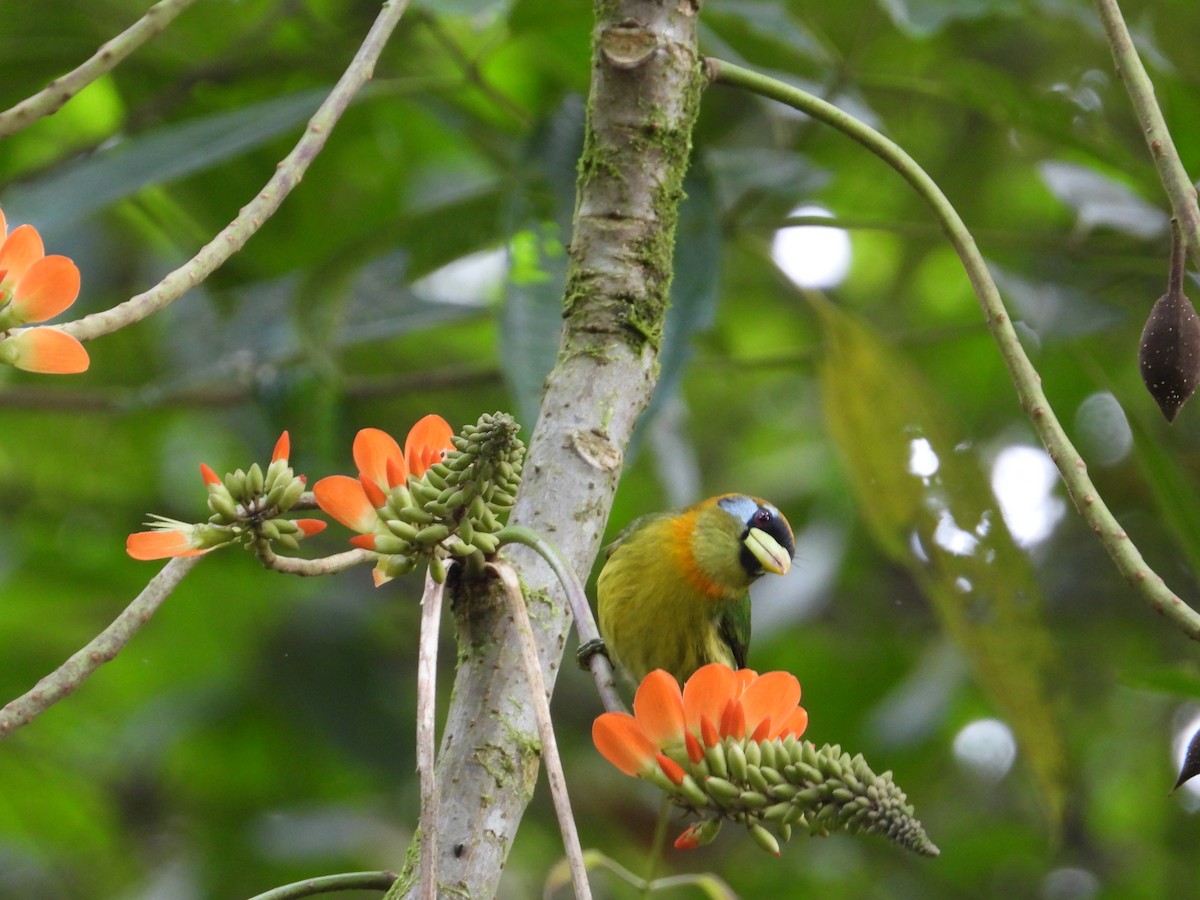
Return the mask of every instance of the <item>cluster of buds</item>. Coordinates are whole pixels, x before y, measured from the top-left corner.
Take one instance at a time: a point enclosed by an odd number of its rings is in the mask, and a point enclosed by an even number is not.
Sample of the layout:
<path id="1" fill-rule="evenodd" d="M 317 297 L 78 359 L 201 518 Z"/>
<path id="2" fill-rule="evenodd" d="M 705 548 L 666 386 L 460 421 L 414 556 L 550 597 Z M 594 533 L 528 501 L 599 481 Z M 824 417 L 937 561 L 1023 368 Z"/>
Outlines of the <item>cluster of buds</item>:
<path id="1" fill-rule="evenodd" d="M 502 527 L 501 518 L 511 509 L 521 477 L 525 447 L 517 436 L 520 426 L 506 413 L 482 415 L 476 424 L 466 426 L 453 439 L 454 449 L 445 459 L 430 466 L 422 479 L 410 481 L 410 489 L 416 505 L 399 513 L 413 523 L 445 530 L 446 547 L 454 557 L 491 556 L 498 547 L 497 533 Z"/>
<path id="2" fill-rule="evenodd" d="M 354 456 L 359 469 L 358 479 L 337 475 L 322 479 L 313 488 L 319 507 L 358 533 L 350 543 L 379 554 L 373 577 L 377 586 L 426 562 L 434 579 L 444 580 L 446 557 L 478 564 L 497 551 L 502 518 L 511 507 L 520 478 L 525 445 L 516 437 L 520 426 L 506 413 L 486 414 L 456 436 L 440 416 L 426 416 L 410 430 L 403 453 L 395 440 L 378 429 L 362 429 L 354 440 Z"/>
<path id="3" fill-rule="evenodd" d="M 200 464 L 201 475 L 208 492 L 207 504 L 212 514 L 205 523 L 186 523 L 153 514 L 148 524 L 152 530 L 129 535 L 126 552 L 138 559 L 196 556 L 226 544 L 238 542 L 250 547 L 268 544 L 297 550 L 299 540 L 323 530 L 326 523 L 313 519 L 288 519 L 283 516 L 296 505 L 304 492 L 305 477 L 294 473 L 289 464 L 290 442 L 286 430 L 276 444 L 266 472 L 256 462 L 244 472 L 241 468 L 221 479 L 207 464 Z"/>
<path id="4" fill-rule="evenodd" d="M 931 843 L 902 790 L 894 783 L 891 771 L 877 777 L 860 754 L 852 757 L 835 744 L 819 747 L 790 735 L 783 739 L 761 740 L 725 738 L 702 749 L 694 762 L 686 751 L 664 751 L 660 764 L 661 778 L 652 777 L 680 806 L 703 817 L 679 838 L 677 847 L 696 847 L 713 839 L 725 819 L 745 825 L 756 843 L 773 854 L 779 854 L 779 838 L 789 841 L 794 827 L 806 829 L 810 834 L 824 836 L 836 830 L 881 835 L 920 855 L 937 856 L 938 848 Z"/>
<path id="5" fill-rule="evenodd" d="M 640 683 L 634 699 L 634 714 L 607 712 L 593 724 L 593 739 L 599 751 L 621 771 L 657 784 L 678 806 L 702 817 L 679 837 L 675 847 L 688 850 L 712 840 L 724 819 L 743 824 L 760 847 L 779 855 L 779 839 L 789 840 L 795 826 L 819 836 L 840 829 L 881 835 L 921 855 L 939 854 L 889 772 L 876 777 L 861 756 L 851 757 L 835 745 L 818 748 L 800 738 L 807 726 L 807 712 L 799 706 L 800 686 L 795 677 L 785 672 L 756 673 L 711 663 L 696 671 L 681 690 L 674 677 L 662 670 L 653 671 Z"/>
<path id="6" fill-rule="evenodd" d="M 281 517 L 296 505 L 305 490 L 306 476 L 295 474 L 288 461 L 288 437 L 285 431 L 276 447 L 265 474 L 257 462 L 244 471 L 240 468 L 220 479 L 212 469 L 202 463 L 201 469 L 208 492 L 207 504 L 212 513 L 208 523 L 210 527 L 226 529 L 233 540 L 265 540 L 293 550 L 298 549 L 298 539 L 310 533 L 301 522 Z"/>

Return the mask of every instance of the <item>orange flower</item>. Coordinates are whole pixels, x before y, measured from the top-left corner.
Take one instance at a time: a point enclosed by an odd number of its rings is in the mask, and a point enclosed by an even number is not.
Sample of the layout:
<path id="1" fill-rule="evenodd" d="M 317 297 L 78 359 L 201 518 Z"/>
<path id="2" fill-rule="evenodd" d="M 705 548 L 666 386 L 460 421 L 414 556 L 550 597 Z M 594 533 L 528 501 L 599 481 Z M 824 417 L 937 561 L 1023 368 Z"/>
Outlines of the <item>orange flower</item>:
<path id="1" fill-rule="evenodd" d="M 796 677 L 786 672 L 771 672 L 760 676 L 751 670 L 735 671 L 721 663 L 705 665 L 690 677 L 682 691 L 673 677 L 661 669 L 650 672 L 638 687 L 634 701 L 634 714 L 607 712 L 598 717 L 593 726 L 593 740 L 600 753 L 624 773 L 644 777 L 659 768 L 674 782 L 673 772 L 660 764 L 658 753 L 684 748 L 693 763 L 698 763 L 703 746 L 712 747 L 725 738 L 758 742 L 801 736 L 807 727 L 808 713 L 798 705 L 801 691 Z"/>
<path id="2" fill-rule="evenodd" d="M 271 540 L 279 540 L 294 549 L 296 541 L 317 534 L 327 526 L 326 522 L 316 519 L 283 519 L 277 515 L 291 508 L 303 492 L 304 475 L 294 476 L 287 464 L 291 441 L 285 430 L 276 443 L 265 479 L 259 472 L 259 489 L 246 492 L 244 483 L 236 497 L 211 467 L 204 463 L 199 466 L 201 477 L 209 494 L 209 506 L 215 515 L 205 523 L 187 523 L 152 514 L 151 530 L 132 534 L 127 537 L 127 554 L 139 560 L 197 556 L 230 542 L 247 539 L 257 532 L 244 528 L 248 517 L 270 512 L 275 517 L 268 523 L 276 530 Z M 258 471 L 257 464 L 251 471 Z"/>
<path id="3" fill-rule="evenodd" d="M 439 415 L 428 415 L 416 423 L 408 434 L 403 453 L 393 437 L 378 429 L 368 428 L 358 431 L 353 444 L 353 457 L 360 473 L 357 479 L 342 475 L 329 476 L 318 481 L 312 488 L 320 508 L 346 526 L 362 534 L 372 534 L 382 521 L 376 511 L 387 503 L 388 495 L 395 489 L 405 489 L 408 477 L 421 477 L 429 466 L 444 457 L 445 453 L 453 448 L 451 427 Z"/>
<path id="4" fill-rule="evenodd" d="M 54 328 L 19 328 L 25 325 L 50 319 L 67 309 L 77 298 L 80 286 L 79 270 L 69 258 L 59 255 L 45 256 L 41 236 L 31 225 L 22 225 L 9 234 L 4 216 L 0 213 L 0 334 L 7 333 L 0 341 L 0 362 L 30 371 L 43 373 L 72 374 L 85 371 L 90 363 L 87 352 L 75 338 Z"/>
<path id="5" fill-rule="evenodd" d="M 160 520 L 154 524 L 165 526 L 165 530 L 155 530 L 130 534 L 127 539 L 127 553 L 134 559 L 143 561 L 177 557 L 189 557 L 198 556 L 213 550 L 219 545 L 203 546 L 198 539 L 198 530 L 195 525 L 169 520 Z"/>

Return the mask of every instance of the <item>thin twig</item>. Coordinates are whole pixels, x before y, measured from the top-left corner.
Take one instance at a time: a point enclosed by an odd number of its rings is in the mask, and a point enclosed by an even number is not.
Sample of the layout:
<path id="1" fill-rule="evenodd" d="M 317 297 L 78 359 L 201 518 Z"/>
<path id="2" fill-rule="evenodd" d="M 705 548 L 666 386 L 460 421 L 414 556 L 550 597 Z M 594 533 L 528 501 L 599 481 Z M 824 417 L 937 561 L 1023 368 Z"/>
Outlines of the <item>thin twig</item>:
<path id="1" fill-rule="evenodd" d="M 72 693 L 105 662 L 111 661 L 151 617 L 184 577 L 202 557 L 175 558 L 168 562 L 119 616 L 105 629 L 54 671 L 41 679 L 33 689 L 8 703 L 0 712 L 0 740 L 7 738 L 17 729 L 27 724 L 55 703 Z"/>
<path id="2" fill-rule="evenodd" d="M 397 878 L 396 873 L 387 871 L 377 872 L 356 872 L 317 877 L 275 888 L 254 896 L 249 900 L 295 900 L 320 894 L 356 890 L 386 891 Z"/>
<path id="3" fill-rule="evenodd" d="M 40 119 L 56 112 L 81 90 L 113 69 L 135 50 L 161 31 L 196 0 L 161 0 L 149 9 L 144 16 L 127 29 L 101 46 L 95 54 L 74 70 L 52 81 L 42 90 L 0 113 L 0 138 L 8 137 Z"/>
<path id="4" fill-rule="evenodd" d="M 516 574 L 509 564 L 502 562 L 489 562 L 486 566 L 499 577 L 504 587 L 518 636 L 542 748 L 542 755 L 564 845 L 569 863 L 576 900 L 589 900 L 591 894 L 584 860 L 573 815 L 549 709 L 549 696 L 546 690 L 537 648 L 522 589 Z"/>
<path id="5" fill-rule="evenodd" d="M 592 614 L 583 586 L 573 569 L 563 558 L 554 545 L 529 528 L 521 526 L 508 526 L 500 531 L 497 536 L 501 545 L 508 543 L 518 543 L 530 548 L 539 554 L 551 568 L 565 591 L 581 646 L 600 639 L 600 635 Z M 586 660 L 605 708 L 609 711 L 625 711 L 625 707 L 615 688 L 611 664 L 603 653 L 592 653 Z"/>
<path id="6" fill-rule="evenodd" d="M 1197 205 L 1197 190 L 1184 167 L 1155 96 L 1154 87 L 1140 58 L 1116 0 L 1094 0 L 1094 4 L 1105 29 L 1117 74 L 1124 84 L 1144 135 L 1164 190 L 1172 208 L 1172 214 L 1179 222 L 1185 242 L 1196 264 L 1200 266 L 1200 209 Z"/>
<path id="7" fill-rule="evenodd" d="M 424 900 L 437 900 L 437 857 L 440 850 L 438 819 L 439 796 L 435 772 L 435 743 L 436 669 L 439 631 L 444 585 L 434 580 L 428 570 L 426 574 L 420 625 L 417 688 L 416 758 L 420 785 L 420 829 L 419 896 Z"/>
<path id="8" fill-rule="evenodd" d="M 983 310 L 987 327 L 998 345 L 1023 408 L 1059 470 L 1075 506 L 1098 537 L 1123 576 L 1156 611 L 1164 615 L 1193 640 L 1200 640 L 1200 615 L 1167 587 L 1161 576 L 1153 571 L 1110 511 L 1089 478 L 1085 464 L 1058 421 L 1041 386 L 1041 378 L 1024 351 L 997 288 L 968 228 L 937 184 L 903 149 L 869 126 L 827 102 L 790 85 L 733 64 L 711 58 L 704 61 L 712 81 L 740 87 L 794 107 L 846 134 L 882 159 L 904 177 L 934 212 L 959 256 Z"/>
<path id="9" fill-rule="evenodd" d="M 329 575 L 339 573 L 357 565 L 373 561 L 376 555 L 364 549 L 356 549 L 326 557 L 311 559 L 278 556 L 265 541 L 255 545 L 255 554 L 265 567 L 283 573 L 306 577 Z"/>
<path id="10" fill-rule="evenodd" d="M 113 332 L 141 320 L 165 307 L 203 281 L 244 245 L 278 209 L 322 149 L 334 127 L 355 95 L 372 74 L 376 62 L 410 0 L 387 0 L 351 63 L 308 124 L 304 134 L 292 150 L 278 165 L 275 173 L 256 197 L 241 209 L 237 217 L 220 232 L 189 261 L 166 276 L 154 287 L 116 306 L 60 326 L 62 330 L 83 341 Z"/>

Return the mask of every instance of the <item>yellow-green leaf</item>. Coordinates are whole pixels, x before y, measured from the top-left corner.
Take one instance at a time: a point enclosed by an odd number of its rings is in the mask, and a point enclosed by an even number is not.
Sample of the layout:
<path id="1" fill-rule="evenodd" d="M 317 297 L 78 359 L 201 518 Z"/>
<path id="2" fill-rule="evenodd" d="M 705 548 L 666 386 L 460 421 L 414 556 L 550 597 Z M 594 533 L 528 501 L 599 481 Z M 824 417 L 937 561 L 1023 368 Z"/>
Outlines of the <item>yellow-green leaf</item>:
<path id="1" fill-rule="evenodd" d="M 862 323 L 819 298 L 814 302 L 823 328 L 825 351 L 820 368 L 825 414 L 868 527 L 884 553 L 909 571 L 936 611 L 942 625 L 968 659 L 981 686 L 1012 729 L 1033 773 L 1051 823 L 1058 824 L 1064 799 L 1065 753 L 1060 727 L 1047 686 L 1052 647 L 1041 614 L 1041 599 L 1027 558 L 1014 543 L 973 450 L 965 449 L 936 393 L 907 360 Z"/>

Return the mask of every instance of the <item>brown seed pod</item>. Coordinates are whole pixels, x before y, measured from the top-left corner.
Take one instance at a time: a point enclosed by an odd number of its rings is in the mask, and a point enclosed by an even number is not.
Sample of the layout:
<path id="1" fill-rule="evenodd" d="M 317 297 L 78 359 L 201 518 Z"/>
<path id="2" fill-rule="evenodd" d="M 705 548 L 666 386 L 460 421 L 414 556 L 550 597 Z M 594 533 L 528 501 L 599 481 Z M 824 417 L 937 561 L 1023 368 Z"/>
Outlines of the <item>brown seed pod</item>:
<path id="1" fill-rule="evenodd" d="M 1154 304 L 1141 336 L 1139 355 L 1139 364 L 1143 382 L 1169 422 L 1173 421 L 1183 405 L 1192 395 L 1200 382 L 1200 318 L 1182 289 L 1185 254 L 1177 229 L 1173 234 L 1171 274 L 1168 291 Z"/>

